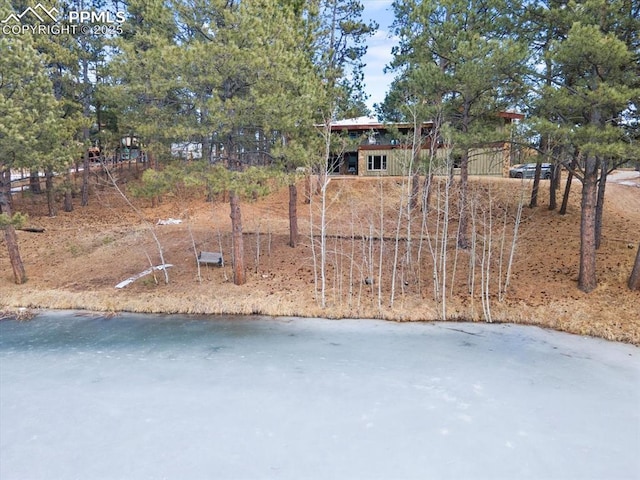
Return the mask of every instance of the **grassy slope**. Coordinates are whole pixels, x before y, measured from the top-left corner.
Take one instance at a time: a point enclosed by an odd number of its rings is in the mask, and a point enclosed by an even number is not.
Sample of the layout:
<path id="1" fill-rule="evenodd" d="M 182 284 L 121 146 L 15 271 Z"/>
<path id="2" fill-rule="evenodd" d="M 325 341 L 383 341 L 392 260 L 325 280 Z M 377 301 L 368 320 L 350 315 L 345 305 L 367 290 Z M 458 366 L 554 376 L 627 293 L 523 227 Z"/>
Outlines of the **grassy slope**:
<path id="1" fill-rule="evenodd" d="M 332 181 L 329 189 L 328 228 L 327 309 L 320 308 L 315 298 L 313 256 L 309 238 L 310 214 L 317 220 L 319 211 L 301 202 L 299 206 L 302 243 L 296 250 L 288 247 L 287 189 L 243 206 L 248 284 L 239 287 L 230 282 L 231 268 L 204 268 L 198 279 L 192 239 L 197 250 L 222 251 L 230 261 L 230 226 L 228 204 L 202 202 L 201 196 L 180 192 L 155 209 L 137 201 L 148 224 L 144 223 L 111 188 L 94 189 L 90 206 L 48 219 L 43 197 L 17 198 L 16 209 L 29 212 L 31 225 L 46 227 L 45 234 L 19 232 L 20 244 L 30 281 L 24 286 L 13 285 L 5 245 L 0 244 L 0 307 L 75 308 L 108 311 L 263 314 L 267 315 L 382 318 L 397 320 L 436 320 L 442 318 L 442 305 L 434 301 L 433 271 L 428 242 L 416 241 L 422 218 L 418 211 L 412 218 L 412 248 L 410 257 L 404 256 L 406 241 L 400 241 L 394 303 L 390 303 L 396 229 L 404 186 L 401 179 L 374 180 L 353 179 Z M 498 179 L 481 179 L 473 181 L 477 232 L 474 296 L 468 296 L 471 252 L 455 251 L 455 215 L 451 215 L 447 284 L 446 319 L 481 321 L 484 317 L 479 291 L 482 238 L 488 239 L 488 219 L 492 218 L 491 320 L 525 323 L 640 344 L 640 293 L 626 290 L 626 281 L 633 262 L 640 223 L 640 209 L 633 203 L 640 200 L 637 187 L 608 186 L 603 246 L 598 253 L 599 287 L 588 296 L 576 289 L 579 252 L 579 184 L 575 184 L 567 216 L 547 211 L 547 182 L 543 183 L 539 209 L 524 209 L 510 286 L 502 303 L 497 298 L 498 278 L 506 273 L 506 252 L 500 269 L 500 251 L 505 211 L 507 222 L 503 252 L 508 251 L 516 202 L 523 193 L 528 202 L 531 182 Z M 181 225 L 155 226 L 167 261 L 172 264 L 169 285 L 164 285 L 162 273 L 139 280 L 124 290 L 114 290 L 116 283 L 160 261 L 147 225 L 171 217 L 184 219 Z M 434 195 L 429 220 L 432 243 L 439 228 L 435 213 L 445 197 Z M 373 286 L 364 285 L 362 279 L 372 272 L 377 281 Z M 407 217 L 400 218 L 400 235 L 406 239 Z M 377 280 L 380 257 L 382 261 L 382 282 Z M 379 239 L 381 229 L 384 242 L 378 240 L 368 241 L 370 234 Z"/>

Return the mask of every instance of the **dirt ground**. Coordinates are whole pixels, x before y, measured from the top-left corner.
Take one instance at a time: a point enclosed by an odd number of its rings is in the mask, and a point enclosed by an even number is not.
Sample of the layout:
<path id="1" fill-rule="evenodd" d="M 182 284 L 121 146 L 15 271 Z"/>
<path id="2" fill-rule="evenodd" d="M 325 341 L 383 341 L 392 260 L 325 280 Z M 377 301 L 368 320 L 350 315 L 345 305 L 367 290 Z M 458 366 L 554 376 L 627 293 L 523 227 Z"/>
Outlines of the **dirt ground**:
<path id="1" fill-rule="evenodd" d="M 14 285 L 4 240 L 0 240 L 0 307 L 84 309 L 115 312 L 122 311 L 212 314 L 216 313 L 353 318 L 382 318 L 399 321 L 465 320 L 525 323 L 640 345 L 640 292 L 630 292 L 626 286 L 640 240 L 640 173 L 628 171 L 612 176 L 607 187 L 602 245 L 597 258 L 599 287 L 589 295 L 577 290 L 580 217 L 580 184 L 574 181 L 568 212 L 563 216 L 548 210 L 548 183 L 543 181 L 538 208 L 523 208 L 508 288 L 503 293 L 517 202 L 523 195 L 527 205 L 532 182 L 512 179 L 472 179 L 472 192 L 479 206 L 473 219 L 476 233 L 471 252 L 455 250 L 455 201 L 451 204 L 445 284 L 446 300 L 443 304 L 434 285 L 442 286 L 443 270 L 435 271 L 431 247 L 437 248 L 437 239 L 442 237 L 445 216 L 430 213 L 426 223 L 431 236 L 419 241 L 422 215 L 417 208 L 410 217 L 397 214 L 407 208 L 400 195 L 408 187 L 399 179 L 335 178 L 327 189 L 327 229 L 325 293 L 326 307 L 321 307 L 318 195 L 310 207 L 304 200 L 302 181 L 299 186 L 300 245 L 294 249 L 288 246 L 288 192 L 285 186 L 264 198 L 242 203 L 247 283 L 240 287 L 232 283 L 229 205 L 221 199 L 207 203 L 202 192 L 177 191 L 153 209 L 147 201 L 134 199 L 135 212 L 112 187 L 97 182 L 93 187 L 89 206 L 48 218 L 44 195 L 18 195 L 13 209 L 28 213 L 30 227 L 44 227 L 44 233 L 18 232 L 20 248 L 29 279 L 25 285 Z M 124 289 L 115 289 L 116 283 L 162 262 L 152 231 L 157 235 L 168 270 L 169 284 L 161 271 L 144 277 Z M 225 267 L 203 266 L 198 273 L 195 251 L 221 251 L 225 258 Z M 430 212 L 444 211 L 443 193 L 432 195 Z M 158 220 L 181 219 L 181 224 L 157 225 Z M 133 180 L 121 174 L 124 190 Z M 486 278 L 481 275 L 483 265 L 492 265 Z M 317 247 L 314 257 L 311 238 Z M 488 286 L 482 295 L 483 279 Z M 400 238 L 396 255 L 396 235 Z M 372 286 L 363 280 L 373 278 Z"/>

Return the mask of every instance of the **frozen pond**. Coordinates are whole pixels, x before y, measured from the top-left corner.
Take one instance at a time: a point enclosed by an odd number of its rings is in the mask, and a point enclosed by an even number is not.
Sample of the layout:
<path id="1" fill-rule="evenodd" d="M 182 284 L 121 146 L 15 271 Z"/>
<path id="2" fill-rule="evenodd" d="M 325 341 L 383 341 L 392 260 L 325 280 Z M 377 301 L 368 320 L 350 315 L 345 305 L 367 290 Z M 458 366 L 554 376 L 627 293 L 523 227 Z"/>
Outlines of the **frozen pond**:
<path id="1" fill-rule="evenodd" d="M 640 351 L 637 347 L 520 326 L 473 324 L 402 324 L 377 321 L 158 316 L 124 315 L 110 319 L 67 312 L 46 313 L 29 322 L 0 321 L 0 477 L 4 479 L 350 479 L 633 479 L 640 478 Z"/>

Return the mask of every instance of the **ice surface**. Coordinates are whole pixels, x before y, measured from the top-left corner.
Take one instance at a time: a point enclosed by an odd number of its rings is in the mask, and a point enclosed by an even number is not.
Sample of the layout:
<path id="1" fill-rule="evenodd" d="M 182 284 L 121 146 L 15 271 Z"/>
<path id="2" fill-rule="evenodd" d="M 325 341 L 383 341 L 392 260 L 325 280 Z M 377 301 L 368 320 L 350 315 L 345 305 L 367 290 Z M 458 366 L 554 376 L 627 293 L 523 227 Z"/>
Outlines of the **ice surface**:
<path id="1" fill-rule="evenodd" d="M 54 311 L 28 322 L 0 321 L 0 479 L 15 479 L 476 479 L 605 479 L 640 478 L 640 352 L 636 347 L 521 326 L 473 324 L 399 324 L 378 321 L 121 315 L 113 318 Z"/>

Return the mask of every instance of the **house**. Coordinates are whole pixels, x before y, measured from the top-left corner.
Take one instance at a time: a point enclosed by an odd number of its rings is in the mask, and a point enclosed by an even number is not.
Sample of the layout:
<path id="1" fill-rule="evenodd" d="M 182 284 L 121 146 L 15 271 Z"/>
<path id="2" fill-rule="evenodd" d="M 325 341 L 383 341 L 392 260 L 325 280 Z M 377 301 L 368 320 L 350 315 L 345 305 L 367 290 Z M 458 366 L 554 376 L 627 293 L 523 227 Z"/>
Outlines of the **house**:
<path id="1" fill-rule="evenodd" d="M 188 160 L 198 159 L 202 159 L 202 143 L 192 142 L 181 142 L 177 143 L 172 143 L 170 149 L 172 157 L 176 157 Z"/>
<path id="2" fill-rule="evenodd" d="M 397 176 L 406 175 L 412 158 L 412 149 L 414 125 L 409 123 L 382 123 L 367 117 L 360 117 L 331 123 L 331 130 L 334 137 L 334 153 L 328 160 L 328 171 L 332 174 L 367 176 Z M 469 175 L 491 175 L 507 177 L 514 153 L 509 142 L 505 142 L 471 149 L 469 153 Z M 424 122 L 421 126 L 420 158 L 427 163 L 431 154 L 431 141 L 430 134 L 434 126 L 433 122 Z M 514 120 L 525 118 L 521 113 L 501 112 L 496 117 L 497 129 L 507 129 Z M 443 144 L 438 144 L 435 150 L 436 166 L 442 167 L 451 149 Z M 459 159 L 453 157 L 454 174 L 459 172 Z"/>

